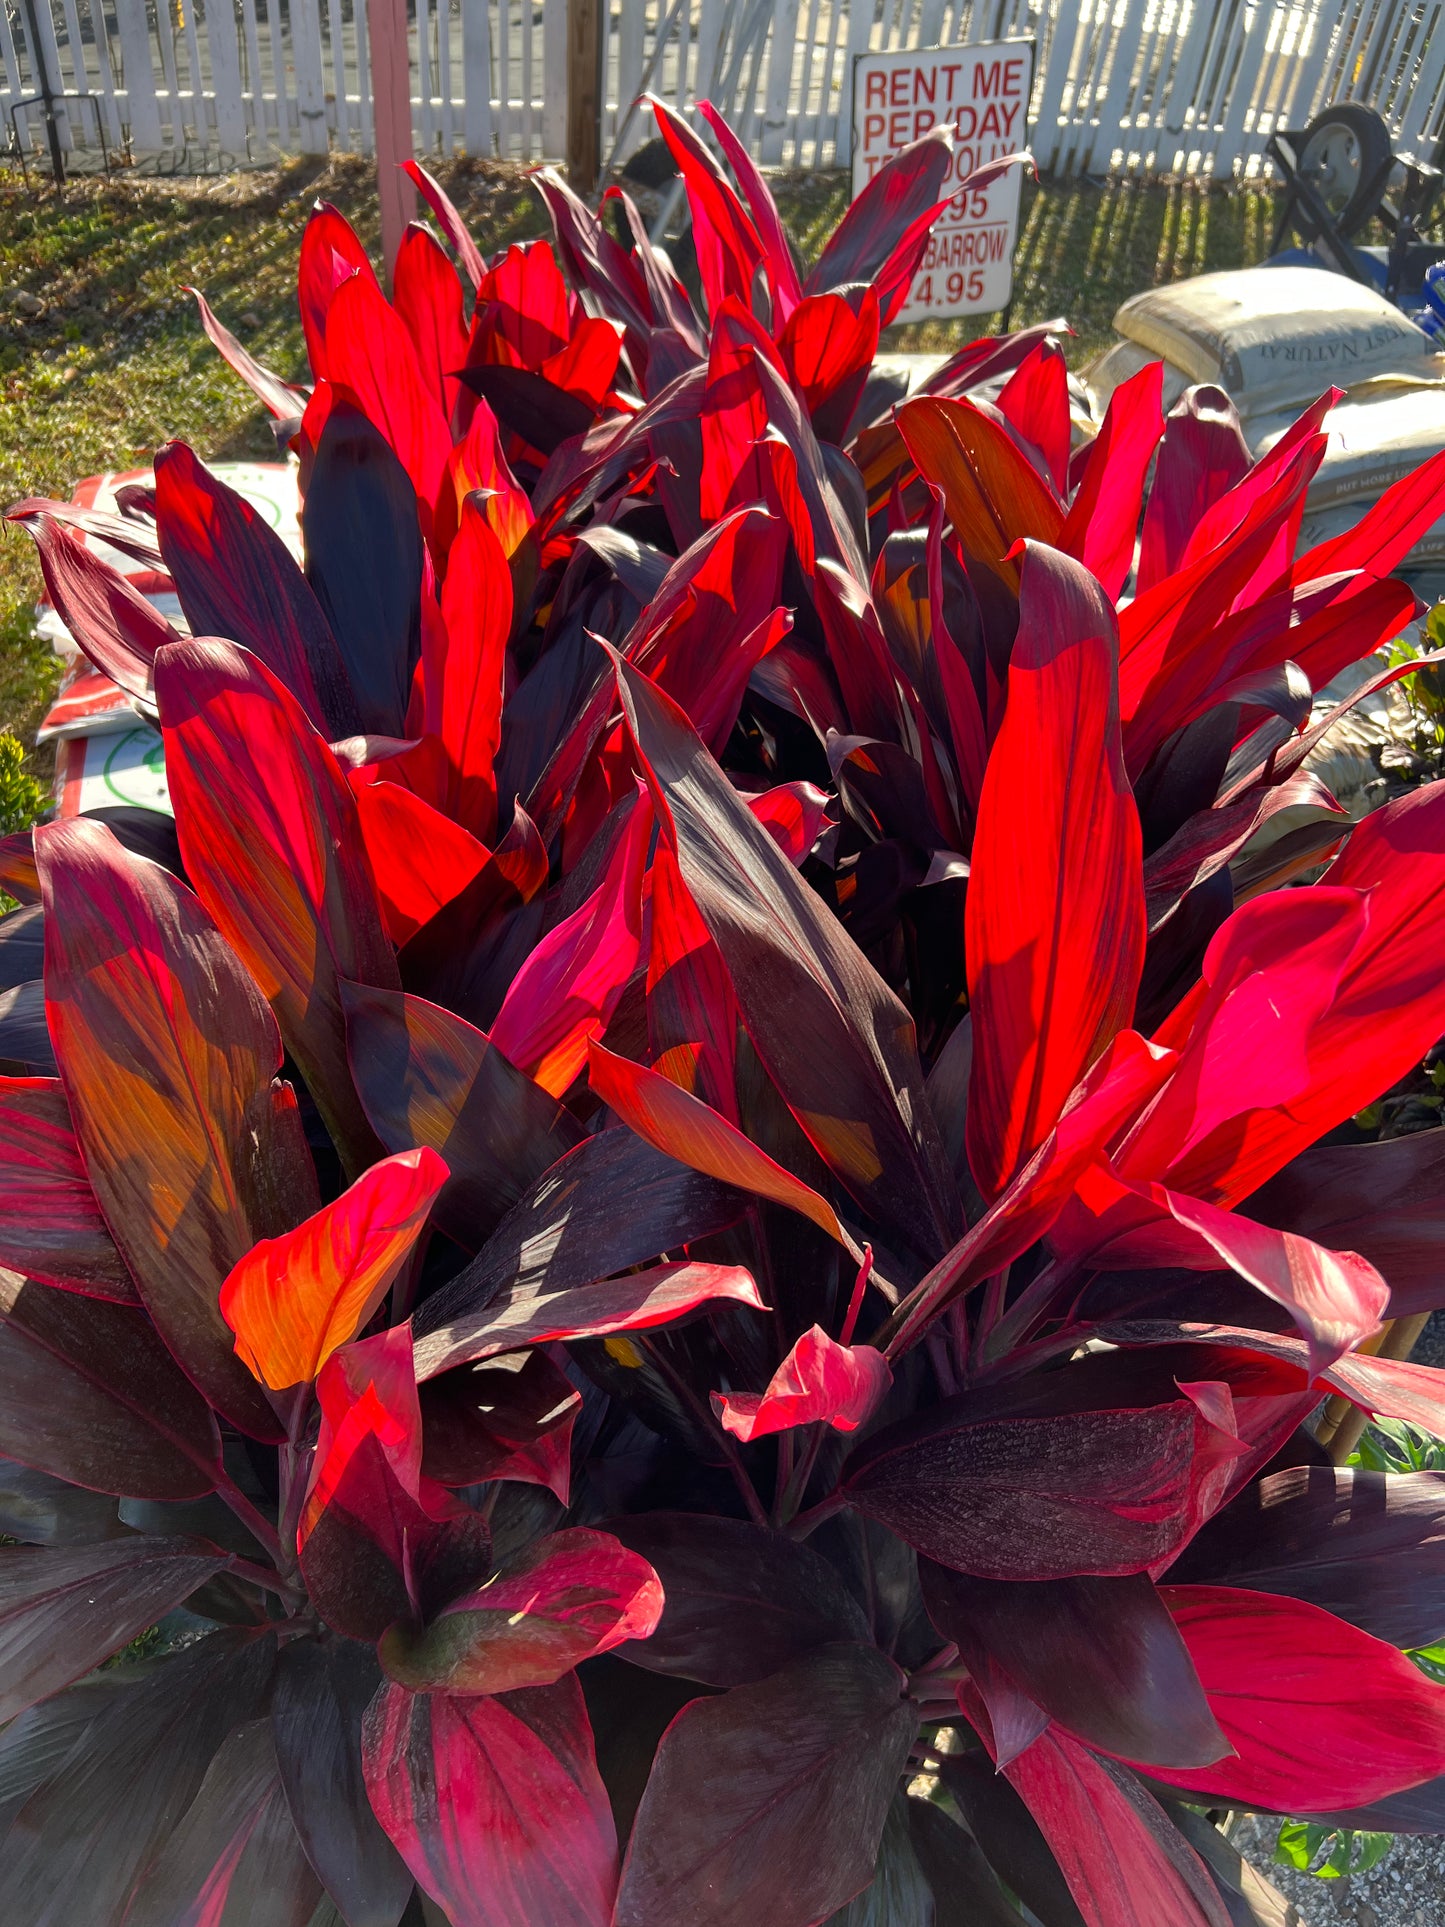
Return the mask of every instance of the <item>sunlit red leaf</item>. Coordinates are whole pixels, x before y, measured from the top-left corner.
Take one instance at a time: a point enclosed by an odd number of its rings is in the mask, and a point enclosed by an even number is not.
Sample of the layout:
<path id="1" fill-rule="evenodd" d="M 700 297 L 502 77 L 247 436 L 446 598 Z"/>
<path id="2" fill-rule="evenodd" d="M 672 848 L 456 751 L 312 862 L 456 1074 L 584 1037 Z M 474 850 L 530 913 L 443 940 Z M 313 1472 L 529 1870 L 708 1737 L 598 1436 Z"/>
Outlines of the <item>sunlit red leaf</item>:
<path id="1" fill-rule="evenodd" d="M 472 497 L 462 507 L 459 531 L 451 546 L 441 602 L 445 637 L 423 630 L 422 662 L 425 726 L 443 745 L 449 767 L 446 807 L 455 820 L 489 845 L 496 836 L 497 803 L 494 764 L 500 740 L 505 652 L 513 615 L 512 582 L 504 549 Z"/>
<path id="2" fill-rule="evenodd" d="M 398 948 L 466 889 L 488 863 L 491 853 L 483 842 L 416 793 L 384 777 L 384 763 L 372 772 L 379 780 L 353 782 L 359 830 L 375 885 L 386 934 Z"/>
<path id="3" fill-rule="evenodd" d="M 824 1422 L 838 1432 L 853 1432 L 869 1417 L 885 1395 L 892 1380 L 892 1372 L 881 1354 L 868 1345 L 840 1345 L 815 1324 L 794 1343 L 763 1394 L 712 1393 L 712 1401 L 724 1429 L 746 1442 L 801 1425 Z"/>
<path id="4" fill-rule="evenodd" d="M 1232 1588 L 1181 1586 L 1163 1590 L 1218 1719 L 1238 1756 L 1189 1772 L 1157 1768 L 1158 1776 L 1189 1791 L 1221 1796 L 1224 1800 L 1298 1814 L 1362 1805 L 1445 1773 L 1445 1691 L 1395 1649 L 1306 1602 Z"/>
<path id="5" fill-rule="evenodd" d="M 157 694 L 166 749 L 167 773 L 188 875 L 222 931 L 275 1007 L 281 1031 L 349 1165 L 358 1172 L 375 1159 L 377 1143 L 357 1100 L 347 1060 L 338 982 L 343 978 L 391 989 L 398 981 L 357 822 L 357 803 L 334 754 L 307 721 L 297 702 L 255 658 L 227 643 L 190 641 L 171 645 L 157 671 Z"/>
<path id="6" fill-rule="evenodd" d="M 659 128 L 682 176 L 690 205 L 697 248 L 698 268 L 710 318 L 715 322 L 725 300 L 731 297 L 751 311 L 754 276 L 766 257 L 764 248 L 751 219 L 712 156 L 693 132 L 657 99 L 648 98 Z"/>
<path id="7" fill-rule="evenodd" d="M 1060 348 L 1049 342 L 1041 342 L 1020 362 L 999 393 L 998 406 L 1001 414 L 1041 453 L 1049 479 L 1062 497 L 1067 491 L 1071 432 L 1071 422 L 1066 363 Z"/>
<path id="8" fill-rule="evenodd" d="M 602 1033 L 639 961 L 642 918 L 642 878 L 652 831 L 652 807 L 645 795 L 638 800 L 599 885 L 582 906 L 547 935 L 518 972 L 489 1033 L 494 1045 L 546 1090 L 561 1098 L 586 1063 L 588 1039 Z"/>
<path id="9" fill-rule="evenodd" d="M 1085 569 L 1031 543 L 1022 576 L 1019 629 L 1010 665 L 1007 710 L 988 765 L 980 800 L 967 903 L 967 959 L 975 1045 L 968 1115 L 969 1166 L 986 1198 L 996 1196 L 1054 1127 L 1070 1091 L 1131 1015 L 1143 960 L 1145 929 L 1139 820 L 1123 765 L 1118 726 L 1113 610 Z"/>
<path id="10" fill-rule="evenodd" d="M 449 422 L 461 387 L 455 377 L 467 358 L 468 331 L 464 317 L 462 288 L 453 267 L 425 224 L 411 223 L 404 236 L 392 270 L 393 302 L 412 339 L 424 381 L 439 402 Z"/>
<path id="11" fill-rule="evenodd" d="M 1082 562 L 1098 579 L 1110 600 L 1118 600 L 1132 567 L 1146 475 L 1164 426 L 1160 404 L 1164 364 L 1155 360 L 1117 388 L 1110 399 L 1103 425 L 1091 446 L 1069 512 L 1057 539 L 1059 547 Z"/>
<path id="12" fill-rule="evenodd" d="M 970 401 L 918 397 L 899 408 L 896 420 L 909 452 L 923 476 L 942 491 L 950 520 L 965 550 L 1012 588 L 1018 584 L 1018 565 L 1008 554 L 1021 539 L 1058 546 L 1066 517 L 1052 490 L 1005 430 Z"/>
<path id="13" fill-rule="evenodd" d="M 308 220 L 301 241 L 298 280 L 298 298 L 309 360 L 314 377 L 327 376 L 326 327 L 337 289 L 356 275 L 376 285 L 376 276 L 360 239 L 334 205 L 318 203 Z"/>
<path id="14" fill-rule="evenodd" d="M 441 401 L 429 391 L 414 342 L 399 314 L 385 299 L 374 279 L 357 274 L 337 288 L 326 316 L 326 372 L 330 380 L 347 391 L 392 447 L 416 490 L 424 531 L 429 531 L 433 507 L 439 495 L 452 442 Z"/>
<path id="15" fill-rule="evenodd" d="M 221 1313 L 236 1334 L 236 1351 L 256 1377 L 276 1392 L 312 1382 L 332 1353 L 364 1329 L 417 1242 L 435 1198 L 449 1173 L 437 1153 L 424 1148 L 392 1156 L 371 1167 L 341 1196 L 281 1237 L 262 1240 L 234 1267 L 221 1290 Z"/>

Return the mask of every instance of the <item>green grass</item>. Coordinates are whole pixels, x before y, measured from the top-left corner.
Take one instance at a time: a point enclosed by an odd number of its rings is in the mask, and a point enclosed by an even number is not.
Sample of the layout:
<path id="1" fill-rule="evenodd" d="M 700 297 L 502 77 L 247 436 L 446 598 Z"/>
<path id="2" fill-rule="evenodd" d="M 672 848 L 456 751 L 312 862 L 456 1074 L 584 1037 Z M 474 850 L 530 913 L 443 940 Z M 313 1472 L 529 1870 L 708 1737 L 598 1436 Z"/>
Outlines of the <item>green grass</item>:
<path id="1" fill-rule="evenodd" d="M 207 181 L 79 181 L 58 201 L 48 186 L 26 187 L 16 173 L 0 171 L 0 502 L 34 494 L 66 496 L 77 479 L 96 470 L 142 466 L 165 439 L 183 437 L 208 459 L 275 457 L 265 415 L 205 341 L 184 286 L 196 284 L 256 357 L 295 379 L 306 372 L 293 292 L 296 249 L 311 201 L 336 200 L 375 249 L 377 225 L 374 179 L 366 163 L 340 158 Z M 1266 191 L 1163 186 L 1046 184 L 1027 187 L 1013 325 L 1066 316 L 1077 330 L 1076 364 L 1105 344 L 1118 301 L 1155 282 L 1261 258 L 1272 204 Z M 0 724 L 28 744 L 54 684 L 54 660 L 28 634 L 39 579 L 27 536 L 8 530 L 0 544 Z M 485 251 L 545 230 L 540 205 L 517 169 L 462 162 L 444 174 Z M 805 260 L 814 258 L 846 205 L 844 177 L 822 174 L 781 181 L 778 199 Z M 900 347 L 946 348 L 997 325 L 987 316 L 974 323 L 930 323 L 895 331 Z M 22 290 L 46 303 L 39 318 L 23 319 L 14 304 Z"/>

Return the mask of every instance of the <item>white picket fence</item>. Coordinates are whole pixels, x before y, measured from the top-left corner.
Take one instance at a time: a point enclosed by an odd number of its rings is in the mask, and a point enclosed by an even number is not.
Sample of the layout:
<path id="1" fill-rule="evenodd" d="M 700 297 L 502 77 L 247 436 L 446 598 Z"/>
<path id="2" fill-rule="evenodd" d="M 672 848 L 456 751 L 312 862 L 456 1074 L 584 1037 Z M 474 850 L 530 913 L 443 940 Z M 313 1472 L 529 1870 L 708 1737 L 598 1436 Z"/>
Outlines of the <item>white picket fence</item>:
<path id="1" fill-rule="evenodd" d="M 1029 35 L 1038 43 L 1032 141 L 1041 166 L 1058 174 L 1121 171 L 1231 177 L 1256 172 L 1267 136 L 1340 97 L 1367 100 L 1385 113 L 1400 144 L 1428 158 L 1445 126 L 1445 0 L 934 0 L 609 0 L 603 152 L 625 155 L 649 134 L 649 119 L 629 105 L 644 86 L 684 109 L 703 96 L 730 107 L 750 149 L 763 163 L 808 169 L 847 165 L 851 148 L 851 65 L 860 52 Z M 5 0 L 0 12 L 0 134 L 10 131 L 12 106 L 35 91 L 37 50 L 55 87 L 96 97 L 109 142 L 153 164 L 191 170 L 292 152 L 369 151 L 372 136 L 364 0 L 32 0 L 40 48 L 29 46 L 27 0 Z M 561 155 L 566 127 L 566 0 L 410 0 L 415 144 L 421 156 L 469 153 L 536 161 Z M 94 149 L 96 108 L 70 103 L 63 132 L 68 145 Z M 41 119 L 29 110 L 18 115 L 22 138 L 43 148 Z"/>

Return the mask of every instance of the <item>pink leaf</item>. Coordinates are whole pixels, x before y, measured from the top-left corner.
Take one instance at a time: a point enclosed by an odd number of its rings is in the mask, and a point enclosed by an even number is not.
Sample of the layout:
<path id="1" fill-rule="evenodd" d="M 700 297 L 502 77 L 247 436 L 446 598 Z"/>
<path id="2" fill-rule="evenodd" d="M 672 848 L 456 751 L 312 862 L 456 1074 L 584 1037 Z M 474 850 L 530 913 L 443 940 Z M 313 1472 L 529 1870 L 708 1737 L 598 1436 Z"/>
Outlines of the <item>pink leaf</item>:
<path id="1" fill-rule="evenodd" d="M 713 1392 L 711 1401 L 725 1430 L 746 1442 L 808 1423 L 826 1423 L 839 1432 L 853 1432 L 872 1414 L 892 1383 L 892 1372 L 881 1354 L 868 1345 L 839 1345 L 816 1324 L 796 1341 L 762 1395 Z"/>

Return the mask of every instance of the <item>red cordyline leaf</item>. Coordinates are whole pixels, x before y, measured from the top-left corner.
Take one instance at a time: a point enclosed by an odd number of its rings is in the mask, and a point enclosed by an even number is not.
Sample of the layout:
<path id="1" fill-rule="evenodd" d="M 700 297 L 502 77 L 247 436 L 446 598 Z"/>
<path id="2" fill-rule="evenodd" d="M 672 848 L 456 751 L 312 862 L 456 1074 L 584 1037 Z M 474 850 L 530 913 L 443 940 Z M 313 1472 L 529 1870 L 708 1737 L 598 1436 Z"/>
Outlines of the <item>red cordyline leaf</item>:
<path id="1" fill-rule="evenodd" d="M 475 492 L 479 509 L 509 558 L 516 550 L 534 522 L 530 501 L 513 474 L 504 454 L 496 418 L 484 398 L 477 396 L 467 431 L 448 456 L 445 478 L 437 505 L 435 537 L 443 551 L 448 551 L 461 520 L 463 500 Z"/>
<path id="2" fill-rule="evenodd" d="M 380 775 L 388 766 L 384 763 L 352 775 L 360 834 L 374 881 L 387 937 L 399 947 L 464 890 L 492 859 L 487 846 L 422 797 Z"/>
<path id="3" fill-rule="evenodd" d="M 1016 545 L 1028 539 L 1033 545 L 1058 544 L 1066 515 L 1050 484 L 1026 457 L 1003 425 L 969 400 L 919 396 L 899 408 L 896 423 L 908 451 L 924 478 L 941 490 L 953 528 L 967 557 L 976 559 L 1014 589 L 1020 581 Z"/>
<path id="4" fill-rule="evenodd" d="M 790 376 L 801 395 L 820 439 L 841 443 L 877 351 L 880 320 L 877 296 L 868 288 L 854 306 L 846 297 L 832 293 L 806 296 L 793 311 L 779 339 L 779 351 Z"/>
<path id="5" fill-rule="evenodd" d="M 753 816 L 764 825 L 795 867 L 800 866 L 812 850 L 822 830 L 830 799 L 828 793 L 805 781 L 793 781 L 747 798 Z"/>
<path id="6" fill-rule="evenodd" d="M 1396 1649 L 1307 1602 L 1233 1588 L 1181 1585 L 1162 1588 L 1217 1717 L 1238 1756 L 1198 1770 L 1150 1769 L 1172 1784 L 1233 1803 L 1304 1815 L 1362 1806 L 1445 1773 L 1445 1689 L 1434 1683 Z"/>
<path id="7" fill-rule="evenodd" d="M 735 1068 L 739 1013 L 730 978 L 719 951 L 682 880 L 675 852 L 660 840 L 652 862 L 647 997 L 648 1044 L 655 1066 L 735 1126 L 739 1120 Z"/>
<path id="8" fill-rule="evenodd" d="M 497 803 L 494 764 L 500 744 L 506 649 L 513 616 L 512 580 L 504 550 L 473 497 L 463 504 L 460 527 L 450 549 L 441 602 L 444 637 L 424 627 L 421 666 L 425 728 L 443 744 L 448 767 L 446 790 L 437 800 L 452 818 L 488 845 L 496 838 Z"/>
<path id="9" fill-rule="evenodd" d="M 402 163 L 403 169 L 431 208 L 474 287 L 479 287 L 486 271 L 484 262 L 458 211 L 444 190 L 426 168 L 412 159 Z"/>
<path id="10" fill-rule="evenodd" d="M 623 343 L 621 324 L 604 317 L 584 315 L 575 322 L 571 338 L 566 345 L 543 362 L 539 373 L 556 387 L 589 404 L 594 412 L 600 409 L 611 391 L 620 361 Z"/>
<path id="11" fill-rule="evenodd" d="M 803 286 L 806 294 L 823 292 L 853 283 L 871 281 L 893 252 L 901 234 L 925 215 L 941 212 L 941 198 L 952 160 L 953 130 L 949 127 L 936 127 L 885 163 L 849 208 Z"/>
<path id="12" fill-rule="evenodd" d="M 407 228 L 392 271 L 393 302 L 412 339 L 424 381 L 438 401 L 447 420 L 451 420 L 461 386 L 455 377 L 466 360 L 469 333 L 464 316 L 462 287 L 450 261 L 427 227 L 415 222 Z"/>
<path id="13" fill-rule="evenodd" d="M 757 235 L 764 250 L 764 263 L 772 298 L 772 316 L 775 333 L 782 328 L 803 298 L 801 282 L 771 191 L 747 151 L 717 109 L 708 101 L 699 101 L 698 109 L 712 130 L 742 190 Z"/>
<path id="14" fill-rule="evenodd" d="M 1206 953 L 1203 978 L 1158 1036 L 1181 1051 L 1177 1072 L 1113 1160 L 1121 1179 L 1161 1182 L 1182 1193 L 1228 1207 L 1247 1196 L 1293 1157 L 1377 1096 L 1423 1057 L 1435 1038 L 1444 963 L 1445 797 L 1429 786 L 1365 818 L 1320 886 L 1268 895 L 1243 906 L 1220 928 Z"/>
<path id="15" fill-rule="evenodd" d="M 388 1674 L 414 1690 L 455 1693 L 496 1693 L 553 1685 L 581 1662 L 631 1640 L 648 1638 L 656 1627 L 663 1608 L 663 1587 L 651 1565 L 608 1533 L 575 1528 L 537 1539 L 486 1579 L 455 1598 L 420 1632 L 397 1626 L 381 1641 L 380 1658 Z"/>
<path id="16" fill-rule="evenodd" d="M 1057 1727 L 1052 1727 L 1001 1768 L 1034 1816 L 1088 1927 L 1229 1927 L 1229 1916 L 1204 1865 L 1149 1794 L 1131 1776 L 1098 1757 Z M 976 1691 L 966 1686 L 959 1691 L 967 1713 L 993 1757 L 1001 1758 L 984 1703 Z"/>
<path id="17" fill-rule="evenodd" d="M 841 1345 L 815 1324 L 795 1342 L 762 1395 L 712 1392 L 712 1404 L 724 1429 L 745 1442 L 806 1424 L 825 1423 L 840 1433 L 854 1432 L 874 1411 L 892 1383 L 892 1373 L 884 1357 L 869 1345 Z"/>
<path id="18" fill-rule="evenodd" d="M 700 279 L 710 318 L 715 323 L 725 301 L 730 297 L 750 312 L 754 278 L 767 253 L 753 223 L 713 157 L 692 132 L 655 97 L 646 99 L 683 178 L 691 210 Z"/>
<path id="19" fill-rule="evenodd" d="M 988 765 L 979 805 L 967 906 L 967 955 L 974 1047 L 967 1127 L 970 1168 L 986 1198 L 1001 1193 L 1057 1122 L 1069 1093 L 1131 1015 L 1143 960 L 1145 929 L 1140 826 L 1119 743 L 1113 609 L 1083 568 L 1031 543 L 1022 576 L 1019 629 L 1010 665 L 1008 707 Z"/>
<path id="20" fill-rule="evenodd" d="M 381 1824 L 421 1886 L 458 1927 L 608 1927 L 617 1886 L 617 1840 L 609 1801 L 596 1767 L 591 1730 L 580 1686 L 572 1676 L 553 1686 L 498 1698 L 416 1694 L 388 1682 L 367 1710 L 361 1743 L 368 1795 Z"/>
<path id="21" fill-rule="evenodd" d="M 518 1067 L 556 1097 L 564 1094 L 586 1063 L 588 1038 L 602 1033 L 639 961 L 642 917 L 642 881 L 652 829 L 652 805 L 643 792 L 610 859 L 602 881 L 585 903 L 544 938 L 515 977 L 490 1032 L 491 1041 Z"/>
<path id="22" fill-rule="evenodd" d="M 700 1262 L 666 1264 L 587 1285 L 551 1291 L 535 1288 L 501 1291 L 479 1315 L 425 1332 L 416 1344 L 416 1373 L 424 1381 L 463 1363 L 516 1351 L 527 1346 L 664 1326 L 713 1301 L 728 1300 L 759 1310 L 766 1309 L 752 1275 L 742 1267 Z"/>
<path id="23" fill-rule="evenodd" d="M 233 1268 L 222 1288 L 219 1307 L 237 1337 L 237 1353 L 257 1378 L 276 1392 L 312 1382 L 333 1352 L 356 1337 L 373 1316 L 419 1238 L 437 1193 L 448 1176 L 447 1166 L 434 1151 L 424 1148 L 392 1156 L 373 1166 L 344 1193 L 291 1232 L 259 1243 Z"/>
<path id="24" fill-rule="evenodd" d="M 292 1091 L 280 1082 L 281 1040 L 262 996 L 190 891 L 157 865 L 130 855 L 101 823 L 82 818 L 40 826 L 34 840 L 45 908 L 45 1009 L 80 1149 L 98 1202 L 155 1326 L 185 1370 L 218 1409 L 253 1436 L 275 1439 L 280 1431 L 268 1401 L 236 1358 L 216 1303 L 225 1272 L 259 1237 L 277 1235 L 316 1207 L 315 1179 Z"/>
<path id="25" fill-rule="evenodd" d="M 379 1148 L 357 1100 L 346 1055 L 340 979 L 392 989 L 399 981 L 357 824 L 357 805 L 336 757 L 307 720 L 298 703 L 254 657 L 226 642 L 189 641 L 170 645 L 157 663 L 156 679 L 168 778 L 187 875 L 226 937 L 276 1009 L 280 1027 L 348 1167 L 358 1173 L 377 1157 Z"/>
<path id="26" fill-rule="evenodd" d="M 1067 493 L 1071 434 L 1071 424 L 1066 362 L 1057 345 L 1048 341 L 1038 343 L 1013 372 L 998 396 L 999 411 L 1042 456 L 1048 476 L 1061 496 Z"/>
<path id="27" fill-rule="evenodd" d="M 1111 601 L 1118 601 L 1132 567 L 1146 474 L 1164 427 L 1161 406 L 1163 363 L 1151 362 L 1113 392 L 1104 421 L 1085 461 L 1083 473 L 1059 538 L 1059 547 L 1085 564 L 1097 577 Z"/>
<path id="28" fill-rule="evenodd" d="M 337 288 L 326 318 L 326 374 L 334 386 L 345 389 L 392 447 L 416 490 L 424 533 L 431 534 L 432 512 L 441 490 L 453 442 L 441 401 L 429 391 L 414 343 L 404 323 L 372 279 L 357 274 Z"/>
<path id="29" fill-rule="evenodd" d="M 307 391 L 288 384 L 253 358 L 232 333 L 219 322 L 202 293 L 196 288 L 185 286 L 183 292 L 190 294 L 196 302 L 204 331 L 223 358 L 252 390 L 274 417 L 284 422 L 292 421 L 300 417 L 306 405 Z"/>
<path id="30" fill-rule="evenodd" d="M 769 425 L 768 403 L 754 361 L 760 356 L 771 360 L 777 351 L 739 302 L 729 298 L 715 313 L 707 371 L 707 384 L 700 413 L 702 460 L 698 512 L 704 527 L 743 505 L 772 499 L 772 459 L 764 447 Z"/>
<path id="31" fill-rule="evenodd" d="M 313 376 L 319 379 L 328 375 L 326 333 L 329 313 L 338 289 L 347 281 L 358 275 L 376 285 L 376 277 L 363 245 L 348 222 L 333 205 L 318 203 L 307 223 L 301 242 L 298 275 L 298 297 L 304 334 Z"/>
<path id="32" fill-rule="evenodd" d="M 1167 416 L 1143 521 L 1137 586 L 1140 593 L 1180 567 L 1191 536 L 1208 510 L 1250 470 L 1252 460 L 1233 404 L 1221 388 L 1202 386 L 1188 389 Z"/>
<path id="33" fill-rule="evenodd" d="M 94 665 L 132 695 L 149 696 L 153 661 L 159 648 L 180 639 L 179 633 L 103 558 L 47 515 L 26 516 L 24 524 L 36 543 L 48 597 L 70 634 Z M 15 519 L 25 512 L 23 503 Z"/>
<path id="34" fill-rule="evenodd" d="M 135 1284 L 110 1234 L 86 1172 L 62 1085 L 57 1079 L 0 1078 L 0 1263 L 41 1282 L 122 1304 L 140 1304 Z"/>
<path id="35" fill-rule="evenodd" d="M 671 1052 L 661 1068 L 650 1070 L 606 1050 L 594 1039 L 588 1043 L 588 1080 L 591 1087 L 626 1125 L 670 1157 L 726 1182 L 768 1198 L 806 1216 L 853 1255 L 862 1258 L 826 1199 L 766 1154 L 737 1127 L 669 1075 L 676 1057 Z"/>
<path id="36" fill-rule="evenodd" d="M 469 361 L 475 366 L 478 348 L 498 338 L 511 351 L 516 365 L 535 371 L 569 342 L 573 324 L 573 301 L 551 247 L 544 239 L 524 244 L 513 244 L 498 256 L 479 285 Z"/>

